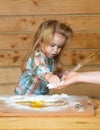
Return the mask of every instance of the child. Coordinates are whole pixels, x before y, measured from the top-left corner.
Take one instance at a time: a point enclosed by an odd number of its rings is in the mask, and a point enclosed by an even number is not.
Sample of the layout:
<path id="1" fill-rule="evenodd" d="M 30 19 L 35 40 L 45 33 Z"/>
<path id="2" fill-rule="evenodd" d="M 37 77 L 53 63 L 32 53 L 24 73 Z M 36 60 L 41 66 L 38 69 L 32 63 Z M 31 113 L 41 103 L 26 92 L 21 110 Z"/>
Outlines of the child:
<path id="1" fill-rule="evenodd" d="M 30 55 L 28 57 L 23 69 L 24 70 L 15 89 L 15 94 L 20 95 L 27 95 L 31 94 L 42 95 L 47 95 L 49 94 L 49 90 L 47 86 L 48 83 L 52 84 L 56 84 L 60 82 L 60 80 L 61 74 L 57 76 L 55 72 L 56 72 L 59 74 L 57 71 L 58 60 L 62 50 L 67 43 L 68 39 L 72 36 L 73 32 L 71 28 L 63 23 L 61 23 L 56 20 L 47 20 L 40 25 L 35 35 L 33 40 L 33 44 Z M 58 70 L 60 70 L 59 68 L 58 66 Z"/>
<path id="2" fill-rule="evenodd" d="M 100 71 L 95 71 L 91 72 L 71 72 L 63 76 L 63 82 L 56 86 L 57 89 L 58 87 L 58 89 L 66 87 L 72 84 L 74 84 L 78 82 L 89 83 L 96 84 L 100 85 Z"/>

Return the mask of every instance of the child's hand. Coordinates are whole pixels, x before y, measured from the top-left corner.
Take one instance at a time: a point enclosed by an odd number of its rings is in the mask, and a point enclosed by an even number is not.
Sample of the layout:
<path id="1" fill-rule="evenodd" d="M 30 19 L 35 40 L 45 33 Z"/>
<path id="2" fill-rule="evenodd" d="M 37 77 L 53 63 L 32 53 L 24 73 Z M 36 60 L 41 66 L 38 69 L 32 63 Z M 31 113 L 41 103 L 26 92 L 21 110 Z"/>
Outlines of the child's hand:
<path id="1" fill-rule="evenodd" d="M 54 75 L 50 76 L 48 80 L 49 84 L 46 86 L 50 89 L 56 88 L 57 85 L 58 87 L 58 83 L 59 84 L 61 80 L 58 76 Z"/>
<path id="2" fill-rule="evenodd" d="M 50 76 L 50 78 L 48 80 L 50 84 L 58 84 L 60 82 L 60 78 L 58 76 L 54 75 Z"/>
<path id="3" fill-rule="evenodd" d="M 50 89 L 61 89 L 59 88 L 63 86 L 63 82 L 61 80 L 61 82 L 49 84 L 46 86 Z"/>
<path id="4" fill-rule="evenodd" d="M 50 89 L 58 89 L 63 88 L 66 82 L 65 82 L 68 77 L 70 77 L 69 72 L 67 71 L 65 72 L 64 72 L 62 77 L 61 80 L 55 75 L 51 75 L 53 76 L 49 78 L 49 84 L 46 86 Z"/>

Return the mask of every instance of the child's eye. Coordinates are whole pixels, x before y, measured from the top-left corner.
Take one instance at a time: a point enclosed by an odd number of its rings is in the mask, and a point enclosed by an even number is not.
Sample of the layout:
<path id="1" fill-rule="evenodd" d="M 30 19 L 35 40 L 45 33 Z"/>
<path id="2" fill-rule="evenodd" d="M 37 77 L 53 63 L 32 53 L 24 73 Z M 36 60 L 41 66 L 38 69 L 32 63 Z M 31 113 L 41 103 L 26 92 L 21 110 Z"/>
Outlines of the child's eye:
<path id="1" fill-rule="evenodd" d="M 54 47 L 56 45 L 52 44 L 51 43 L 51 47 Z"/>
<path id="2" fill-rule="evenodd" d="M 59 46 L 58 48 L 63 48 L 63 46 Z"/>

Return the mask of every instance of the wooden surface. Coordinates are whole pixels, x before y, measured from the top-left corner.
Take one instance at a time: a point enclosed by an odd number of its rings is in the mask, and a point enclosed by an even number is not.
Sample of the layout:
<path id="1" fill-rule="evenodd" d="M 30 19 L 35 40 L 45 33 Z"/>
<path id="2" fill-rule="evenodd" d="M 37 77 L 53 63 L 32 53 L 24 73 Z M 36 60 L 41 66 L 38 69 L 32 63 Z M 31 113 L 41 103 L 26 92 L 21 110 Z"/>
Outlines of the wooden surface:
<path id="1" fill-rule="evenodd" d="M 83 14 L 88 12 L 89 14 L 96 13 L 100 13 L 100 7 L 99 9 L 100 1 L 98 0 L 88 0 L 88 2 L 87 4 L 87 0 L 67 0 L 67 1 L 65 0 L 61 1 L 63 0 L 58 0 L 58 2 L 55 0 L 42 0 L 44 1 L 38 0 L 21 0 L 15 1 L 11 0 L 7 1 L 9 0 L 4 0 L 0 2 L 0 14 L 9 15 L 27 15 L 32 14 L 30 15 L 37 14 L 62 14 L 66 13 L 69 14 L 73 14 L 73 13 L 75 14 L 79 12 L 81 13 L 79 14 Z"/>
<path id="2" fill-rule="evenodd" d="M 0 117 L 0 130 L 100 130 L 100 99 L 95 99 L 95 101 L 96 101 L 98 105 L 98 109 L 96 111 L 96 116 L 90 117 L 47 117 L 49 118 L 45 117 Z"/>

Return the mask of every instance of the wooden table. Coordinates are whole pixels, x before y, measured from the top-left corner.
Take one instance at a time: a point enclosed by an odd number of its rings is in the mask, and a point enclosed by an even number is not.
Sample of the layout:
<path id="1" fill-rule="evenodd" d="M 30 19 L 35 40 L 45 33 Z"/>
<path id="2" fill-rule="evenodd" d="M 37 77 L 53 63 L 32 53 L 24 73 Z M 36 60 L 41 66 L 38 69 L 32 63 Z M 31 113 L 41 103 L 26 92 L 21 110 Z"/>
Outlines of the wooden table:
<path id="1" fill-rule="evenodd" d="M 97 102 L 98 106 L 97 110 L 96 111 L 96 116 L 88 117 L 0 117 L 0 130 L 100 130 L 100 99 L 93 99 Z"/>

